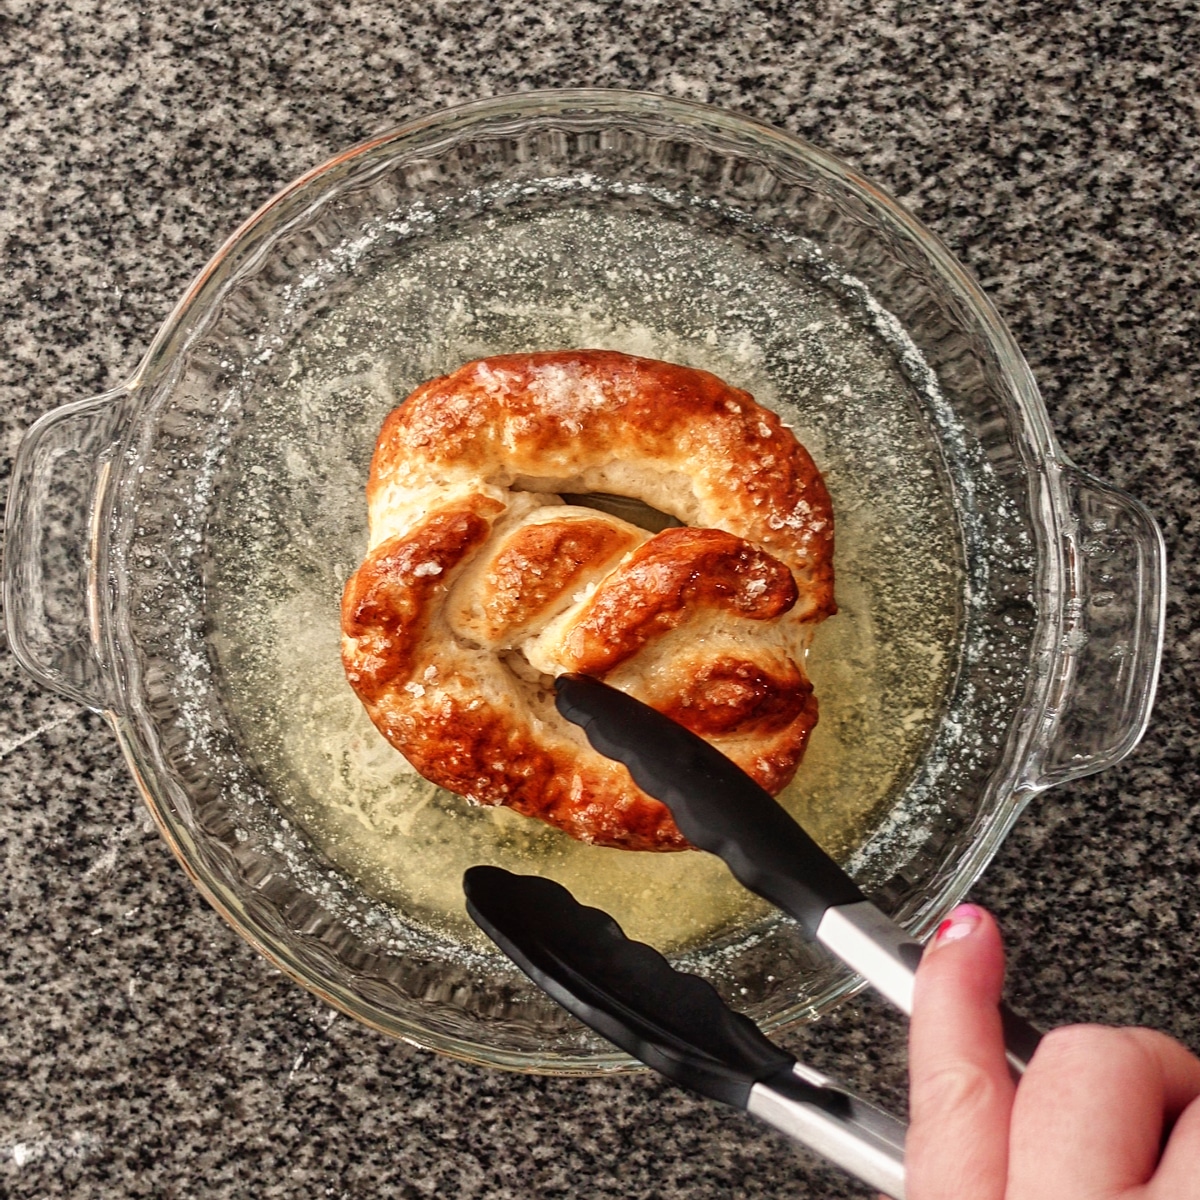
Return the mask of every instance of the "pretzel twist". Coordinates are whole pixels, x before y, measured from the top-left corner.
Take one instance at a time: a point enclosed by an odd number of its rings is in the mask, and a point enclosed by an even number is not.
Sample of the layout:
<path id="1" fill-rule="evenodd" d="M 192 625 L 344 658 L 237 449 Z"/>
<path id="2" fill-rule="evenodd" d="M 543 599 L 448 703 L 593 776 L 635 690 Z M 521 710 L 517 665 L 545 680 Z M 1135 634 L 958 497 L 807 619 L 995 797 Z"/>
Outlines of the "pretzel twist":
<path id="1" fill-rule="evenodd" d="M 834 611 L 830 499 L 811 457 L 774 414 L 708 372 L 602 350 L 501 356 L 474 362 L 421 386 L 387 417 L 377 443 L 367 488 L 371 543 L 365 560 L 346 585 L 342 603 L 343 657 L 348 679 L 381 732 L 425 777 L 475 802 L 507 805 L 588 842 L 634 849 L 670 850 L 688 847 L 666 809 L 635 786 L 624 767 L 601 756 L 554 710 L 552 678 L 566 670 L 601 676 L 705 736 L 774 793 L 791 780 L 818 715 L 803 663 L 813 625 Z M 632 496 L 684 523 L 655 534 L 593 508 L 564 503 L 561 493 Z"/>

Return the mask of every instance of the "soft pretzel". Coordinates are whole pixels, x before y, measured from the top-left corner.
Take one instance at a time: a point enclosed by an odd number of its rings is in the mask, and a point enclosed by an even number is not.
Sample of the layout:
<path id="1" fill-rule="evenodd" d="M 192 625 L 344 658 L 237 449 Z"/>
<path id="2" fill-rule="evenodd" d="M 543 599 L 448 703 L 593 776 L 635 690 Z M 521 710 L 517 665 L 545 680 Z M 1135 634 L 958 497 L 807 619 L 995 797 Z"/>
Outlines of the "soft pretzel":
<path id="1" fill-rule="evenodd" d="M 500 356 L 473 362 L 417 388 L 383 423 L 367 484 L 370 538 L 366 559 L 346 585 L 342 603 L 343 657 L 348 679 L 383 735 L 428 779 L 479 803 L 508 805 L 585 841 L 634 849 L 669 850 L 688 846 L 664 806 L 639 791 L 624 767 L 601 756 L 554 710 L 552 678 L 565 671 L 590 673 L 642 699 L 706 737 L 774 793 L 791 780 L 818 715 L 803 663 L 813 624 L 833 612 L 832 513 L 826 488 L 808 453 L 775 415 L 708 372 L 608 351 L 573 351 Z M 589 507 L 563 503 L 561 494 L 606 493 L 635 498 L 683 522 L 656 534 Z"/>

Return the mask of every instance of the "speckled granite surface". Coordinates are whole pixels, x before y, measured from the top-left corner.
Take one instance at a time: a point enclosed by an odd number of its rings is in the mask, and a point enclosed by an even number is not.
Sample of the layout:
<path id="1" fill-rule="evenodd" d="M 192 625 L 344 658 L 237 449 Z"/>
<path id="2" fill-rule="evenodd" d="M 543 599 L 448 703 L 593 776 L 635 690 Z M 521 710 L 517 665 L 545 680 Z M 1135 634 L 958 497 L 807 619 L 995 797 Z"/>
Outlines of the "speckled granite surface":
<path id="1" fill-rule="evenodd" d="M 539 86 L 624 85 L 712 101 L 776 123 L 842 155 L 903 198 L 980 277 L 1028 355 L 1064 447 L 1077 461 L 1149 502 L 1162 522 L 1172 557 L 1165 667 L 1154 725 L 1131 759 L 1105 774 L 1044 795 L 1025 816 L 974 895 L 999 911 L 1013 945 L 1012 999 L 1047 1023 L 1090 1018 L 1148 1022 L 1200 1046 L 1200 735 L 1197 451 L 1200 447 L 1200 238 L 1197 219 L 1199 14 L 1196 5 L 1057 0 L 1021 6 L 1016 16 L 984 3 L 717 3 L 321 4 L 218 0 L 187 15 L 174 6 L 89 0 L 49 4 L 11 0 L 0 6 L 0 229 L 3 233 L 0 478 L 5 481 L 21 431 L 41 412 L 116 384 L 130 371 L 181 289 L 227 232 L 280 185 L 339 149 L 415 114 L 465 99 Z M 857 1196 L 863 1193 L 745 1120 L 642 1077 L 582 1081 L 507 1075 L 457 1064 L 389 1041 L 335 1014 L 272 970 L 204 906 L 150 825 L 105 722 L 29 683 L 6 652 L 0 660 L 0 882 L 4 905 L 0 1007 L 0 1193 L 15 1197 L 708 1197 Z M 904 1102 L 901 1029 L 868 999 L 843 1009 L 806 1036 L 809 1058 L 897 1107 Z"/>

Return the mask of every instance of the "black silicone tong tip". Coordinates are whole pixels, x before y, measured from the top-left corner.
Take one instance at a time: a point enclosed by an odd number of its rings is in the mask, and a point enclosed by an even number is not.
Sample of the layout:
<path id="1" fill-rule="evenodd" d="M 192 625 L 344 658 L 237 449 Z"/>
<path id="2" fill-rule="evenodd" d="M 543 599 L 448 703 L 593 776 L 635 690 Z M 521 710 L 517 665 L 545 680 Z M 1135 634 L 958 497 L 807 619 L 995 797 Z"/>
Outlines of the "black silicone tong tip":
<path id="1" fill-rule="evenodd" d="M 629 939 L 607 912 L 580 904 L 565 887 L 541 877 L 517 875 L 493 866 L 468 868 L 462 880 L 469 914 L 485 933 L 544 991 L 593 1030 L 676 1083 L 744 1110 L 754 1083 L 784 1078 L 789 1092 L 805 1091 L 804 1099 L 825 1109 L 845 1101 L 839 1093 L 808 1085 L 790 1075 L 795 1059 L 768 1040 L 751 1020 L 730 1010 L 710 984 L 694 975 L 678 972 L 651 946 Z"/>
<path id="2" fill-rule="evenodd" d="M 642 790 L 666 804 L 688 841 L 721 857 L 741 884 L 797 919 L 811 938 L 823 943 L 907 1012 L 911 1010 L 911 980 L 922 950 L 903 931 L 870 904 L 850 878 L 758 783 L 703 739 L 642 702 L 589 676 L 565 675 L 555 680 L 557 709 L 567 719 L 582 727 L 591 745 L 602 754 L 623 763 Z M 1014 1071 L 1023 1072 L 1041 1037 L 1038 1030 L 1002 1003 L 1001 1009 L 1010 1063 Z M 855 906 L 867 919 L 868 932 L 849 945 L 819 931 L 828 909 Z M 891 956 L 902 965 L 902 972 L 887 969 Z"/>
<path id="3" fill-rule="evenodd" d="M 596 679 L 580 675 L 564 675 L 555 680 L 557 709 L 566 719 L 582 727 L 591 745 L 602 754 L 624 764 L 640 788 L 669 807 L 681 832 L 693 844 L 722 858 L 740 883 L 793 915 L 813 938 L 827 908 L 860 902 L 865 897 L 851 879 L 779 804 L 744 771 L 699 736 L 635 698 Z"/>

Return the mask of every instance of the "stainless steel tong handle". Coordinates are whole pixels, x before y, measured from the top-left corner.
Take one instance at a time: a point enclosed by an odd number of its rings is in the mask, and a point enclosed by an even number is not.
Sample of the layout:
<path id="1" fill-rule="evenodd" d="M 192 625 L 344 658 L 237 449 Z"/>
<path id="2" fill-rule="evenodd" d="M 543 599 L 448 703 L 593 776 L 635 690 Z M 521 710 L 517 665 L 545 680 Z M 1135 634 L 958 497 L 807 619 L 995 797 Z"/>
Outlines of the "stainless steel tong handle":
<path id="1" fill-rule="evenodd" d="M 826 1090 L 844 1100 L 844 1104 L 819 1106 L 790 1094 L 776 1082 L 754 1084 L 745 1110 L 895 1200 L 906 1200 L 904 1153 L 906 1126 L 902 1121 L 799 1062 L 793 1066 L 793 1074 L 799 1082 Z"/>
<path id="2" fill-rule="evenodd" d="M 828 908 L 822 917 L 816 932 L 817 939 L 842 961 L 870 982 L 872 986 L 906 1015 L 911 1016 L 916 969 L 924 948 L 870 901 L 862 901 Z M 1037 1029 L 1002 1002 L 1000 1008 L 1006 1046 L 1006 1059 L 1015 1078 L 1024 1073 L 1041 1037 Z"/>

